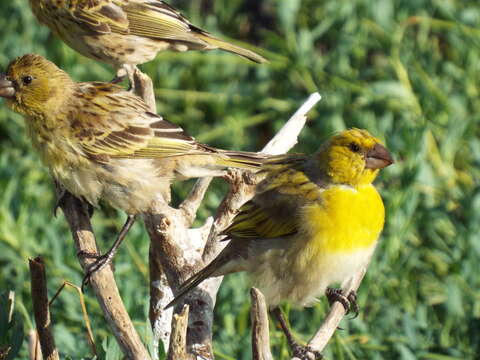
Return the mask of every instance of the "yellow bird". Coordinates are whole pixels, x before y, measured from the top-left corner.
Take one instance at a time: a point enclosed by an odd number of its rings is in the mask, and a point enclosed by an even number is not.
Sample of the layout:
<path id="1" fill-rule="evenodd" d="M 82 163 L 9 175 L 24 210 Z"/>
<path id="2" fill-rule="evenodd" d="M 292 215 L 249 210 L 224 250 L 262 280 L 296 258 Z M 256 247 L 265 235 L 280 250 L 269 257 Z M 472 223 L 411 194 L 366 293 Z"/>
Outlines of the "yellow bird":
<path id="1" fill-rule="evenodd" d="M 331 301 L 341 301 L 347 311 L 356 307 L 355 294 L 344 294 L 328 287 L 335 283 L 344 283 L 365 264 L 374 250 L 384 224 L 384 206 L 380 195 L 372 184 L 380 169 L 393 164 L 393 159 L 385 147 L 365 130 L 351 129 L 332 137 L 312 156 L 293 155 L 267 161 L 258 175 L 264 177 L 257 187 L 254 198 L 242 206 L 232 223 L 224 232 L 229 243 L 221 253 L 207 266 L 182 284 L 170 306 L 205 279 L 241 271 L 248 272 L 254 285 L 262 291 L 270 308 L 274 308 L 277 316 L 282 315 L 278 307 L 282 300 L 287 300 L 300 307 L 314 304 L 318 296 L 326 293 Z M 300 356 L 306 349 L 296 344 L 283 325 L 295 353 Z"/>
<path id="2" fill-rule="evenodd" d="M 180 127 L 149 111 L 147 106 L 142 99 L 112 83 L 92 82 L 77 83 L 72 80 L 68 74 L 40 55 L 28 54 L 11 61 L 5 74 L 0 74 L 0 96 L 6 98 L 7 107 L 24 116 L 29 137 L 56 181 L 77 197 L 84 199 L 95 207 L 101 198 L 129 215 L 122 235 L 133 225 L 135 215 L 152 211 L 152 205 L 159 201 L 170 202 L 170 185 L 174 179 L 181 180 L 197 177 L 224 176 L 226 167 L 236 167 L 257 170 L 266 156 L 253 153 L 221 150 L 197 142 Z M 102 267 L 109 262 L 116 250 L 112 248 L 98 265 Z M 118 247 L 123 237 L 119 237 L 114 246 Z"/>
<path id="3" fill-rule="evenodd" d="M 267 60 L 254 52 L 232 44 L 214 37 L 207 32 L 193 25 L 174 8 L 159 0 L 29 0 L 33 12 L 39 22 L 47 26 L 61 39 L 69 46 L 83 55 L 93 59 L 113 65 L 117 70 L 117 77 L 122 78 L 127 73 L 131 79 L 135 66 L 152 60 L 156 57 L 157 53 L 166 50 L 180 51 L 221 49 L 241 56 L 258 63 L 263 63 Z"/>

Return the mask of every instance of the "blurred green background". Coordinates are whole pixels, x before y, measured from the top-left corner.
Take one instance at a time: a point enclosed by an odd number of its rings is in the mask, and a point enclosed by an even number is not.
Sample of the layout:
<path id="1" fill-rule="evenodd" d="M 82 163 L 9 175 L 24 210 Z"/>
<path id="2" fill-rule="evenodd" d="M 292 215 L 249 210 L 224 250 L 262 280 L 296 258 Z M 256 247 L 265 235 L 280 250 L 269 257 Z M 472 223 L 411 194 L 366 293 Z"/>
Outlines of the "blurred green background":
<path id="1" fill-rule="evenodd" d="M 344 320 L 325 351 L 326 359 L 476 359 L 480 350 L 480 124 L 480 4 L 476 1 L 432 0 L 387 1 L 351 0 L 219 0 L 171 1 L 195 24 L 225 38 L 257 45 L 272 62 L 259 66 L 224 52 L 164 53 L 141 68 L 151 76 L 156 88 L 158 112 L 186 129 L 199 140 L 218 147 L 257 151 L 312 92 L 319 91 L 324 99 L 315 107 L 294 151 L 311 153 L 330 134 L 353 126 L 364 128 L 384 140 L 398 162 L 384 171 L 376 183 L 386 203 L 388 218 L 379 248 L 359 293 L 360 315 L 356 320 Z M 56 219 L 52 214 L 54 200 L 51 179 L 26 138 L 22 118 L 0 106 L 0 292 L 15 290 L 17 311 L 27 331 L 33 326 L 27 258 L 39 255 L 45 256 L 51 296 L 65 279 L 79 284 L 82 276 L 69 231 L 61 214 Z M 112 79 L 112 69 L 76 54 L 35 21 L 25 0 L 0 1 L 0 69 L 4 69 L 12 58 L 32 51 L 50 58 L 79 81 Z M 251 359 L 250 349 L 248 281 L 242 274 L 228 276 L 221 289 L 215 315 L 215 347 L 217 359 Z M 141 334 L 148 342 L 148 241 L 144 227 L 137 223 L 115 260 L 116 278 L 127 308 Z M 63 293 L 52 309 L 57 343 L 63 358 L 79 359 L 90 357 L 77 295 L 71 291 Z M 106 327 L 96 300 L 89 290 L 86 299 L 97 343 L 103 346 L 101 358 L 120 359 L 114 340 Z M 324 300 L 314 308 L 290 311 L 291 322 L 299 338 L 307 341 L 321 322 L 327 308 Z M 126 216 L 106 207 L 94 213 L 94 225 L 104 250 L 108 247 Z M 226 188 L 218 179 L 212 186 L 200 212 L 200 221 L 213 213 Z M 271 330 L 275 359 L 288 359 L 288 351 L 280 330 Z M 175 185 L 175 199 L 183 199 L 191 184 Z M 18 358 L 28 357 L 25 341 Z"/>

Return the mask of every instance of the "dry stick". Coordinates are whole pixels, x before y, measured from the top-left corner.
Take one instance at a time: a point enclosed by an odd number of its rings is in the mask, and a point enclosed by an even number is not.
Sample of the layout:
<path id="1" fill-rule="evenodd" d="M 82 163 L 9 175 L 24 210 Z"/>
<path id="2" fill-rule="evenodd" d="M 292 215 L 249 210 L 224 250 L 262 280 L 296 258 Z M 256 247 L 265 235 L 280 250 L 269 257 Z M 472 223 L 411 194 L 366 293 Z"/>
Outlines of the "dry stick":
<path id="1" fill-rule="evenodd" d="M 41 346 L 42 352 L 46 360 L 58 360 L 59 358 L 58 350 L 56 348 L 54 338 L 52 332 L 47 289 L 47 283 L 44 263 L 42 257 L 37 257 L 37 258 L 29 260 L 30 273 L 31 277 L 31 291 L 33 307 L 37 331 Z"/>
<path id="2" fill-rule="evenodd" d="M 135 67 L 134 76 L 133 75 L 134 83 L 134 87 L 136 95 L 142 98 L 149 107 L 152 113 L 156 113 L 156 107 L 154 91 L 152 80 L 145 74 L 141 72 L 138 68 Z"/>
<path id="3" fill-rule="evenodd" d="M 269 321 L 267 307 L 265 299 L 262 293 L 257 288 L 251 288 L 250 292 L 252 305 L 251 306 L 252 338 L 252 360 L 273 360 L 273 358 L 270 350 L 269 331 Z"/>
<path id="4" fill-rule="evenodd" d="M 29 360 L 42 360 L 42 354 L 38 337 L 37 331 L 33 329 L 31 329 L 28 334 L 28 344 Z"/>
<path id="5" fill-rule="evenodd" d="M 122 351 L 128 360 L 148 360 L 150 357 L 135 329 L 122 301 L 116 285 L 111 267 L 107 266 L 100 271 L 95 272 L 91 277 L 90 284 L 101 307 L 105 317 Z M 98 254 L 96 240 L 91 225 L 87 205 L 66 191 L 60 205 L 71 230 L 80 263 L 85 273 L 89 265 L 96 260 L 92 258 L 80 255 L 81 253 Z"/>
<path id="6" fill-rule="evenodd" d="M 173 315 L 172 326 L 172 331 L 170 341 L 169 351 L 168 355 L 167 360 L 187 360 L 188 356 L 186 352 L 186 341 L 188 321 L 189 309 L 188 305 L 185 305 L 181 313 Z"/>

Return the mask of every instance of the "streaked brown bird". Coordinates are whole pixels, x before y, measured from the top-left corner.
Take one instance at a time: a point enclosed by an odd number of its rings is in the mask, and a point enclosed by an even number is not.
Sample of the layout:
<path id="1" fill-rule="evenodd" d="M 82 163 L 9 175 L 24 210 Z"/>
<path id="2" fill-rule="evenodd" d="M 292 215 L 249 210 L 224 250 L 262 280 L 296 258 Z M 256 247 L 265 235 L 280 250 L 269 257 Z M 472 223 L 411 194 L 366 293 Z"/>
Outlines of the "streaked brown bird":
<path id="1" fill-rule="evenodd" d="M 39 21 L 50 28 L 54 33 L 72 48 L 87 57 L 113 65 L 117 70 L 117 76 L 121 78 L 128 73 L 131 81 L 135 66 L 150 61 L 156 57 L 157 53 L 166 50 L 182 51 L 193 50 L 206 50 L 219 49 L 233 53 L 258 63 L 263 63 L 267 60 L 254 52 L 218 39 L 207 32 L 191 24 L 184 16 L 171 6 L 160 0 L 29 0 L 33 12 Z"/>
<path id="2" fill-rule="evenodd" d="M 11 61 L 6 73 L 0 76 L 0 96 L 5 98 L 7 107 L 24 116 L 29 137 L 56 181 L 73 194 L 94 206 L 102 199 L 128 214 L 128 219 L 121 234 L 125 234 L 133 224 L 135 215 L 149 212 L 156 201 L 170 201 L 170 184 L 175 179 L 180 180 L 199 177 L 224 175 L 226 167 L 236 167 L 256 170 L 265 157 L 254 153 L 221 150 L 197 142 L 182 129 L 150 111 L 142 99 L 112 83 L 94 82 L 77 83 L 53 63 L 38 55 L 28 54 Z M 99 260 L 97 267 L 102 267 L 110 261 L 123 238 L 119 236 L 111 250 Z"/>

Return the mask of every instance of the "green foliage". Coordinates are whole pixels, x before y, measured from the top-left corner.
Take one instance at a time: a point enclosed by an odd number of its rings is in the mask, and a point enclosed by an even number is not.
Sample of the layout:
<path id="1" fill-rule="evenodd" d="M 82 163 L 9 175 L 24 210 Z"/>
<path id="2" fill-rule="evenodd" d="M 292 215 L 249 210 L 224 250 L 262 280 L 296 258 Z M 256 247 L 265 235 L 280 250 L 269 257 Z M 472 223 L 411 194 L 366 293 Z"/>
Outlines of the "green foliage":
<path id="1" fill-rule="evenodd" d="M 241 150 L 259 150 L 309 94 L 319 90 L 324 100 L 315 108 L 295 150 L 310 153 L 330 134 L 352 126 L 365 128 L 384 140 L 398 162 L 384 171 L 377 183 L 385 200 L 388 218 L 382 240 L 358 296 L 362 311 L 358 319 L 344 321 L 324 353 L 328 359 L 474 359 L 480 350 L 480 300 L 478 268 L 480 257 L 480 102 L 479 98 L 480 70 L 480 4 L 474 1 L 407 0 L 403 1 L 343 0 L 244 0 L 173 1 L 194 23 L 224 37 L 258 45 L 272 62 L 260 66 L 223 52 L 164 53 L 142 67 L 154 80 L 159 113 L 184 127 L 199 140 L 215 146 Z M 80 284 L 81 274 L 70 235 L 61 214 L 57 219 L 52 216 L 53 194 L 50 178 L 26 139 L 21 118 L 0 105 L 0 290 L 16 290 L 18 309 L 29 309 L 22 312 L 27 329 L 32 326 L 27 257 L 45 256 L 51 295 L 64 279 Z M 109 80 L 114 76 L 111 69 L 74 53 L 34 20 L 26 0 L 0 1 L 2 38 L 0 42 L 0 69 L 14 57 L 32 51 L 48 56 L 78 80 Z M 249 359 L 248 283 L 243 275 L 230 275 L 221 288 L 216 314 L 214 339 L 218 359 Z M 136 225 L 115 261 L 117 279 L 124 301 L 141 335 L 148 341 L 148 238 L 142 226 Z M 56 338 L 62 357 L 76 359 L 90 356 L 76 294 L 67 292 L 52 307 Z M 104 349 L 99 358 L 120 359 L 93 294 L 87 293 L 86 300 L 97 342 Z M 316 308 L 290 311 L 290 320 L 300 339 L 307 340 L 321 321 L 327 307 L 323 300 Z M 103 207 L 94 215 L 94 226 L 104 249 L 108 248 L 125 216 Z M 201 210 L 200 221 L 213 213 L 226 187 L 216 180 Z M 272 324 L 272 338 L 276 359 L 288 359 L 285 340 Z M 177 201 L 186 195 L 190 184 L 176 184 L 174 193 Z M 18 358 L 27 358 L 25 344 Z"/>
<path id="2" fill-rule="evenodd" d="M 22 319 L 17 312 L 14 312 L 13 298 L 9 298 L 8 293 L 0 294 L 0 359 L 5 360 L 11 360 L 15 358 L 19 352 L 24 338 L 24 328 Z M 12 296 L 13 292 L 11 292 Z"/>

